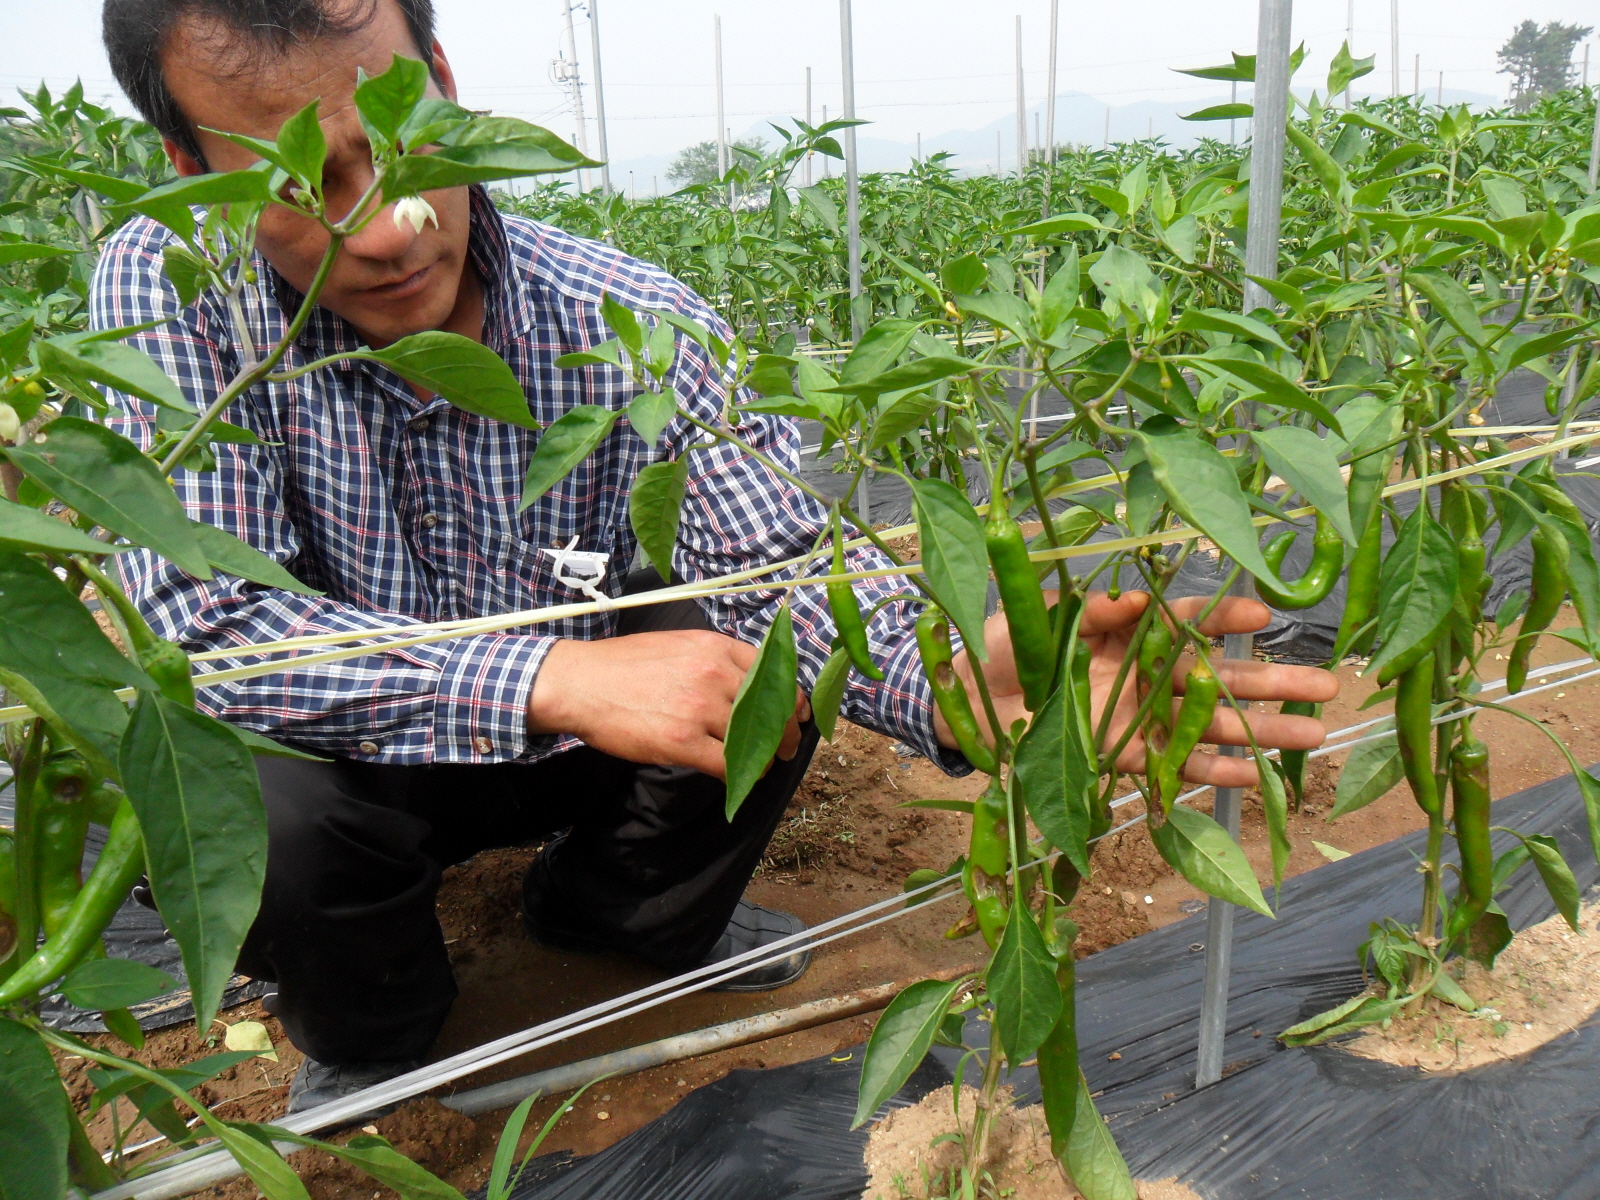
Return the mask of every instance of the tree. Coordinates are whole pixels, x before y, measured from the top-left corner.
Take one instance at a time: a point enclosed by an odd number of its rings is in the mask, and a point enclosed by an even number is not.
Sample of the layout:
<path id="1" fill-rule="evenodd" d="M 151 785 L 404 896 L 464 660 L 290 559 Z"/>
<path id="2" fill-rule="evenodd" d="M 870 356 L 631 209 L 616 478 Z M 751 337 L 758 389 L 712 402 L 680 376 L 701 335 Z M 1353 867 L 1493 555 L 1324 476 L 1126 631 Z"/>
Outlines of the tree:
<path id="1" fill-rule="evenodd" d="M 685 148 L 678 153 L 666 171 L 666 179 L 684 186 L 714 182 L 719 176 L 716 140 L 707 140 Z M 729 149 L 735 151 L 759 157 L 765 153 L 766 144 L 759 136 L 736 140 Z"/>
<path id="2" fill-rule="evenodd" d="M 1574 83 L 1573 49 L 1593 28 L 1552 21 L 1542 28 L 1533 20 L 1524 20 L 1498 52 L 1501 73 L 1512 75 L 1512 103 L 1520 112 L 1528 109 L 1539 96 L 1560 90 Z"/>

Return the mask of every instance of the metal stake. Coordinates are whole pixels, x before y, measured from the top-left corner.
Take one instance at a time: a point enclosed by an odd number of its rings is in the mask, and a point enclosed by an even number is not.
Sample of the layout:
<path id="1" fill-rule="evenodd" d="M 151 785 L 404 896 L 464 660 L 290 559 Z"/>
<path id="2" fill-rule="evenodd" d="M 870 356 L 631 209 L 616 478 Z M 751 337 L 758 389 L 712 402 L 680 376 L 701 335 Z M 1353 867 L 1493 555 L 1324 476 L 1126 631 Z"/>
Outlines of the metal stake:
<path id="1" fill-rule="evenodd" d="M 1596 88 L 1596 112 L 1595 123 L 1592 137 L 1588 171 L 1588 183 L 1590 191 L 1594 191 L 1600 178 L 1600 88 Z"/>
<path id="2" fill-rule="evenodd" d="M 725 133 L 725 114 L 721 23 L 720 15 L 714 15 L 715 95 L 717 140 L 717 171 L 719 179 L 725 176 L 728 170 L 728 150 Z"/>
<path id="3" fill-rule="evenodd" d="M 1390 7 L 1391 92 L 1392 96 L 1399 97 L 1400 91 L 1399 29 L 1399 0 L 1391 0 Z"/>
<path id="4" fill-rule="evenodd" d="M 595 74 L 594 87 L 598 141 L 598 150 L 601 166 L 602 192 L 608 197 L 611 192 L 611 181 L 609 171 L 608 139 L 602 73 L 599 24 L 598 19 L 598 0 L 588 0 Z"/>
<path id="5" fill-rule="evenodd" d="M 1279 253 L 1283 166 L 1289 96 L 1289 67 L 1292 0 L 1260 0 L 1256 82 L 1253 104 L 1249 214 L 1245 260 L 1246 276 L 1276 279 Z M 1201 1005 L 1196 1087 L 1202 1087 L 1221 1079 L 1231 961 L 1233 906 L 1214 898 L 1208 900 L 1205 975 Z M 1219 788 L 1215 791 L 1214 816 L 1237 842 L 1241 789 Z M 1228 635 L 1223 656 L 1231 660 L 1247 660 L 1253 652 L 1252 635 Z M 1246 279 L 1243 311 L 1272 305 L 1272 297 L 1260 285 Z M 1250 577 L 1241 575 L 1232 592 L 1245 595 Z M 1242 758 L 1246 748 L 1223 747 L 1222 754 Z"/>
<path id="6" fill-rule="evenodd" d="M 812 123 L 812 68 L 808 66 L 805 72 L 805 103 L 806 123 L 809 127 Z M 812 152 L 807 152 L 804 161 L 804 178 L 806 187 L 812 186 Z"/>
<path id="7" fill-rule="evenodd" d="M 861 262 L 859 175 L 855 126 L 851 125 L 844 130 L 845 139 L 847 220 L 848 262 L 852 338 L 857 341 L 864 331 L 856 302 L 862 291 Z M 853 61 L 853 36 L 851 0 L 840 0 L 840 21 L 843 86 L 843 119 L 854 120 L 856 115 Z"/>
<path id="8" fill-rule="evenodd" d="M 1015 19 L 1015 80 L 1016 102 L 1017 172 L 1019 180 L 1025 172 L 1027 160 L 1027 137 L 1022 38 L 1022 18 L 1018 14 Z"/>

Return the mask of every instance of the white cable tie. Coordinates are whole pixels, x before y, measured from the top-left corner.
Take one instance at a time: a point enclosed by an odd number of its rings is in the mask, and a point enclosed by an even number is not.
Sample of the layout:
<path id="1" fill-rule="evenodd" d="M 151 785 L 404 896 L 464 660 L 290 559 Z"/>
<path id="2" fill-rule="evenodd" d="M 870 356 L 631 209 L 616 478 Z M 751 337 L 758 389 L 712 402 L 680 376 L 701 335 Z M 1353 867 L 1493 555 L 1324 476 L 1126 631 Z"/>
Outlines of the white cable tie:
<path id="1" fill-rule="evenodd" d="M 575 550 L 580 537 L 575 535 L 564 548 L 556 549 L 545 548 L 540 552 L 553 558 L 552 572 L 557 582 L 580 592 L 603 610 L 611 610 L 617 607 L 610 596 L 598 590 L 598 585 L 606 578 L 610 554 Z"/>

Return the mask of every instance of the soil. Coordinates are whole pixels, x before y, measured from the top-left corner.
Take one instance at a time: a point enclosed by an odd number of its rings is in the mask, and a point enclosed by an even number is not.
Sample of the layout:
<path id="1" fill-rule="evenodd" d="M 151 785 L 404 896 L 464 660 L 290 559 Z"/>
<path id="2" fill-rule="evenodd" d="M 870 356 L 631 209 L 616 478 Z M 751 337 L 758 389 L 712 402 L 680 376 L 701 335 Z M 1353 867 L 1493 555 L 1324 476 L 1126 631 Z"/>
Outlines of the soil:
<path id="1" fill-rule="evenodd" d="M 1431 1072 L 1452 1072 L 1518 1057 L 1578 1027 L 1600 1007 L 1600 931 L 1596 927 L 1599 903 L 1582 907 L 1576 932 L 1558 915 L 1520 932 L 1489 971 L 1476 963 L 1460 961 L 1451 964 L 1453 975 L 1480 1007 L 1471 1014 L 1430 996 L 1387 1024 L 1344 1045 L 1344 1050 L 1370 1058 Z"/>
<path id="2" fill-rule="evenodd" d="M 919 1104 L 896 1110 L 872 1127 L 866 1157 L 870 1180 L 862 1200 L 941 1200 L 960 1193 L 961 1136 L 970 1136 L 979 1091 L 971 1086 L 962 1086 L 959 1114 L 953 1109 L 953 1087 L 947 1086 L 930 1093 Z M 1070 1185 L 1051 1152 L 1049 1134 L 1041 1106 L 1009 1107 L 1009 1089 L 1001 1088 L 1000 1100 L 1007 1105 L 994 1116 L 983 1174 L 977 1181 L 980 1198 L 1004 1197 L 1008 1200 L 1077 1200 L 1081 1194 Z M 1198 1200 L 1197 1194 L 1174 1179 L 1136 1183 L 1140 1200 Z"/>
<path id="3" fill-rule="evenodd" d="M 796 913 L 812 925 L 899 893 L 909 871 L 945 867 L 964 850 L 967 817 L 954 812 L 900 807 L 906 799 L 974 799 L 983 777 L 948 778 L 923 758 L 901 756 L 892 740 L 841 722 L 836 743 L 823 744 L 747 896 L 757 903 Z M 660 974 L 621 955 L 580 955 L 533 946 L 522 934 L 516 903 L 521 873 L 536 850 L 526 847 L 488 852 L 446 871 L 438 908 L 462 992 L 433 1052 L 439 1058 L 655 981 Z M 979 962 L 982 943 L 942 936 L 962 914 L 957 901 L 921 904 L 902 918 L 820 948 L 806 977 L 785 989 L 767 994 L 699 993 L 466 1078 L 455 1086 L 463 1089 L 714 1024 L 888 982 L 905 982 Z M 593 1154 L 667 1111 L 692 1090 L 740 1068 L 765 1068 L 838 1053 L 865 1041 L 876 1018 L 868 1015 L 616 1079 L 586 1093 L 541 1150 Z M 1079 954 L 1091 953 L 1204 909 L 1204 898 L 1156 855 L 1141 825 L 1097 845 L 1093 873 L 1071 910 L 1080 927 Z M 1327 862 L 1311 840 L 1352 853 L 1387 842 L 1424 824 L 1404 785 L 1331 826 L 1326 822 L 1343 753 L 1311 761 L 1302 811 L 1291 817 L 1291 876 Z M 375 1123 L 386 1136 L 429 1147 L 422 1158 L 462 1190 L 483 1184 L 506 1111 L 466 1119 L 424 1098 Z M 224 1013 L 223 1021 L 260 1020 L 271 1033 L 279 1062 L 255 1058 L 223 1072 L 202 1090 L 230 1119 L 278 1119 L 299 1054 L 255 1003 Z M 1480 736 L 1492 747 L 1494 793 L 1503 796 L 1566 772 L 1564 760 L 1536 728 L 1510 717 L 1486 712 L 1477 721 Z M 1566 740 L 1582 763 L 1600 762 L 1600 678 L 1530 698 L 1517 707 Z M 315 1200 L 387 1200 L 389 1193 L 309 1154 L 297 1156 Z M 156 1032 L 139 1058 L 170 1067 L 224 1048 L 220 1024 L 204 1039 L 188 1026 Z M 1347 664 L 1339 669 L 1344 694 L 1323 713 L 1333 730 L 1373 717 L 1358 707 L 1376 686 Z M 1246 792 L 1240 836 L 1248 857 L 1270 892 L 1270 860 L 1259 797 Z M 1571 646 L 1543 639 L 1529 686 L 1540 679 L 1536 665 L 1577 657 Z M 69 1088 L 81 1106 L 92 1091 L 80 1062 L 70 1065 Z M 90 1123 L 97 1145 L 110 1145 L 110 1114 L 102 1110 Z M 536 1103 L 527 1126 L 536 1131 L 561 1098 Z M 212 1190 L 230 1200 L 253 1192 L 237 1181 Z M 1117 810 L 1123 821 L 1141 811 L 1135 802 Z M 124 1128 L 133 1115 L 124 1100 L 118 1114 Z M 152 1136 L 140 1125 L 129 1143 Z"/>

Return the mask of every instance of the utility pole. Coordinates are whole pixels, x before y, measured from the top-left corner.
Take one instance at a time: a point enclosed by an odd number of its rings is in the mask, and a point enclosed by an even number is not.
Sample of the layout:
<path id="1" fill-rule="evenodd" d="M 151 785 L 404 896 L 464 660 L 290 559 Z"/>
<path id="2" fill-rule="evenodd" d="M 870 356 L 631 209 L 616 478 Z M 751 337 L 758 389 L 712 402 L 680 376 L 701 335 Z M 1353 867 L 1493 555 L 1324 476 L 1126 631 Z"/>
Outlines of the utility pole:
<path id="1" fill-rule="evenodd" d="M 1399 29 L 1399 0 L 1390 0 L 1390 47 L 1391 69 L 1391 96 L 1398 97 L 1400 92 Z"/>
<path id="2" fill-rule="evenodd" d="M 851 125 L 844 130 L 845 139 L 848 261 L 849 291 L 851 303 L 852 339 L 858 341 L 864 331 L 856 302 L 862 290 L 859 177 L 855 126 Z M 853 57 L 853 26 L 851 0 L 840 0 L 840 22 L 843 95 L 843 120 L 854 120 L 856 116 Z"/>
<path id="3" fill-rule="evenodd" d="M 1442 96 L 1443 92 L 1444 72 L 1441 70 L 1438 77 L 1438 84 L 1436 102 L 1441 108 L 1443 105 L 1443 100 Z"/>
<path id="4" fill-rule="evenodd" d="M 1000 176 L 1002 172 L 1001 141 L 1001 135 L 998 128 L 995 133 L 995 155 L 994 160 L 996 177 Z"/>
<path id="5" fill-rule="evenodd" d="M 1015 78 L 1016 100 L 1017 171 L 1019 180 L 1026 170 L 1027 156 L 1027 137 L 1022 39 L 1022 19 L 1019 13 L 1015 19 Z"/>
<path id="6" fill-rule="evenodd" d="M 1286 120 L 1289 107 L 1289 62 L 1291 42 L 1291 0 L 1260 0 L 1248 217 L 1245 254 L 1245 275 L 1274 280 L 1278 268 Z M 1199 1024 L 1196 1087 L 1203 1087 L 1222 1078 L 1235 907 L 1213 897 L 1208 900 L 1205 945 L 1205 968 Z M 1213 816 L 1236 842 L 1239 836 L 1240 788 L 1216 788 Z M 1224 655 L 1228 660 L 1249 660 L 1253 652 L 1252 634 L 1226 636 Z M 1243 299 L 1244 312 L 1273 305 L 1270 293 L 1247 277 Z M 1239 747 L 1223 747 L 1223 755 L 1243 756 Z M 1245 594 L 1236 584 L 1235 594 Z"/>
<path id="7" fill-rule="evenodd" d="M 1353 56 L 1354 50 L 1354 34 L 1355 0 L 1347 0 L 1347 32 L 1346 45 Z M 1352 107 L 1351 100 L 1350 86 L 1348 82 L 1344 90 L 1344 104 L 1347 109 Z"/>
<path id="8" fill-rule="evenodd" d="M 824 178 L 831 178 L 831 158 L 825 158 L 823 162 L 824 172 Z M 828 124 L 828 107 L 825 103 L 821 108 L 822 125 Z"/>
<path id="9" fill-rule="evenodd" d="M 599 0 L 588 0 L 594 67 L 594 93 L 595 99 L 599 157 L 601 161 L 602 192 L 608 196 L 611 191 L 608 157 L 608 140 L 603 87 L 599 28 L 597 7 Z"/>
<path id="10" fill-rule="evenodd" d="M 1591 193 L 1595 191 L 1600 175 L 1600 89 L 1596 89 L 1596 109 L 1595 122 L 1592 136 L 1588 170 L 1588 182 Z"/>
<path id="11" fill-rule="evenodd" d="M 812 125 L 812 68 L 808 66 L 805 71 L 805 119 L 808 126 Z M 808 151 L 804 161 L 804 178 L 806 187 L 812 186 L 812 164 L 813 154 Z"/>
<path id="12" fill-rule="evenodd" d="M 566 48 L 551 64 L 551 77 L 553 82 L 568 89 L 575 122 L 575 139 L 577 148 L 587 158 L 588 152 L 579 67 L 577 58 L 572 5 L 571 0 L 562 0 Z M 583 189 L 581 170 L 578 174 L 580 193 Z"/>
<path id="13" fill-rule="evenodd" d="M 1582 72 L 1582 86 L 1587 87 L 1589 79 L 1590 49 L 1591 49 L 1590 43 L 1585 42 L 1584 47 L 1584 56 Z"/>
<path id="14" fill-rule="evenodd" d="M 727 175 L 729 167 L 728 159 L 729 155 L 725 131 L 725 110 L 721 22 L 720 15 L 714 15 L 715 96 L 717 152 L 717 172 L 719 180 Z"/>
<path id="15" fill-rule="evenodd" d="M 1057 70 L 1059 19 L 1059 0 L 1051 0 L 1049 23 L 1047 73 L 1047 106 L 1045 124 L 1044 149 L 1048 168 L 1046 177 L 1044 215 L 1048 216 L 1051 205 L 1051 185 L 1053 181 L 1053 169 L 1056 157 L 1055 122 L 1056 118 L 1058 74 Z"/>
<path id="16" fill-rule="evenodd" d="M 1413 94 L 1418 96 L 1421 92 L 1420 83 L 1420 52 L 1414 56 L 1414 79 Z"/>
<path id="17" fill-rule="evenodd" d="M 919 166 L 923 160 L 922 147 L 922 136 L 920 130 L 916 135 L 916 161 Z"/>
<path id="18" fill-rule="evenodd" d="M 1108 105 L 1106 109 L 1104 123 L 1103 146 L 1109 149 L 1110 141 L 1111 107 Z"/>

